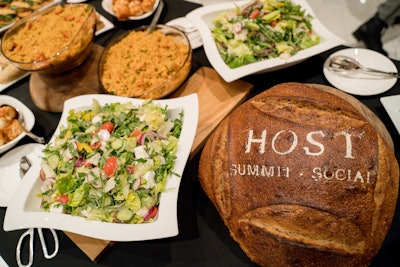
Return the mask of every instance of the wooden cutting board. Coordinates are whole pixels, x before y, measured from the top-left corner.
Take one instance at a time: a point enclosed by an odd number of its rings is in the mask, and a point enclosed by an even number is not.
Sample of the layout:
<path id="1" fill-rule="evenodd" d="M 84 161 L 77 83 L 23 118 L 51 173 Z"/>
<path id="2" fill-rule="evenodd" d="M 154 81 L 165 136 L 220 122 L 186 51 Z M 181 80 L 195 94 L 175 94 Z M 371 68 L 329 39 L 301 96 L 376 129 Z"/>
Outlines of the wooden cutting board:
<path id="1" fill-rule="evenodd" d="M 229 83 L 225 82 L 216 72 L 215 70 L 207 67 L 202 67 L 189 78 L 186 83 L 181 86 L 177 91 L 169 97 L 174 98 L 187 95 L 194 93 L 198 94 L 199 108 L 199 114 L 197 130 L 189 159 L 191 158 L 201 149 L 207 138 L 225 117 L 234 109 L 245 100 L 253 87 L 254 86 L 244 81 L 239 80 Z M 111 247 L 114 242 L 110 241 L 92 238 L 69 232 L 64 232 L 91 260 L 95 262 L 99 260 L 101 256 L 107 249 Z"/>

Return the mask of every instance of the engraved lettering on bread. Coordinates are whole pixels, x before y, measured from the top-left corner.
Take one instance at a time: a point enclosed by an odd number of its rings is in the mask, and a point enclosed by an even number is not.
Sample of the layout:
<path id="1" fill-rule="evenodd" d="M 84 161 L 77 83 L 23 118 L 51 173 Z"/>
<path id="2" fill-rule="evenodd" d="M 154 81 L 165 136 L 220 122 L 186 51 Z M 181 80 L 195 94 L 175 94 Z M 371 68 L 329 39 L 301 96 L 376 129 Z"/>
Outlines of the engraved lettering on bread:
<path id="1" fill-rule="evenodd" d="M 310 131 L 304 136 L 299 136 L 296 132 L 289 130 L 282 130 L 278 132 L 267 135 L 267 130 L 263 130 L 257 134 L 252 130 L 248 130 L 247 140 L 244 147 L 244 154 L 254 154 L 267 157 L 272 154 L 284 156 L 301 151 L 303 157 L 318 157 L 323 156 L 330 143 L 327 134 L 322 131 Z M 303 171 L 293 172 L 289 165 L 274 165 L 233 162 L 230 166 L 230 174 L 233 176 L 253 176 L 268 178 L 294 178 L 299 177 L 312 179 L 316 181 L 331 180 L 367 184 L 371 184 L 369 171 L 356 170 L 338 166 L 334 168 L 323 166 L 302 166 L 302 169 L 309 167 L 310 171 L 307 178 Z M 341 138 L 343 147 L 336 148 L 342 153 L 336 156 L 348 160 L 357 160 L 353 154 L 353 142 L 360 139 L 360 135 L 356 138 L 353 134 L 344 131 L 333 134 L 333 138 Z M 290 140 L 290 144 L 283 149 L 279 145 L 282 135 L 291 137 L 284 140 Z M 304 142 L 300 145 L 299 138 L 305 138 Z"/>

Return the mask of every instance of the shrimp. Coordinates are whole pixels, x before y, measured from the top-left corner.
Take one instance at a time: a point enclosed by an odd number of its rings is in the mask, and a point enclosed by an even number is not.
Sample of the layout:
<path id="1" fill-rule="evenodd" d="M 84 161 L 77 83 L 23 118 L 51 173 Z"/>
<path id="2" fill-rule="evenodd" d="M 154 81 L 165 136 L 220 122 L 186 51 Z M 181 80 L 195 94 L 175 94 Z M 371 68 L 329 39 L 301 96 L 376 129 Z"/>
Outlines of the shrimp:
<path id="1" fill-rule="evenodd" d="M 14 139 L 22 132 L 22 128 L 17 119 L 17 112 L 14 107 L 8 106 L 1 106 L 0 109 L 0 145 L 3 145 Z"/>
<path id="2" fill-rule="evenodd" d="M 113 2 L 113 10 L 119 20 L 125 20 L 130 16 L 129 5 L 128 7 L 129 1 L 127 0 L 115 0 L 117 1 Z"/>
<path id="3" fill-rule="evenodd" d="M 155 0 L 143 0 L 141 5 L 144 11 L 144 12 L 148 12 L 152 10 L 154 6 L 155 2 Z"/>
<path id="4" fill-rule="evenodd" d="M 144 14 L 145 13 L 143 9 L 140 4 L 141 3 L 136 3 L 140 1 L 134 1 L 129 3 L 129 7 L 130 15 L 133 16 L 140 16 Z"/>

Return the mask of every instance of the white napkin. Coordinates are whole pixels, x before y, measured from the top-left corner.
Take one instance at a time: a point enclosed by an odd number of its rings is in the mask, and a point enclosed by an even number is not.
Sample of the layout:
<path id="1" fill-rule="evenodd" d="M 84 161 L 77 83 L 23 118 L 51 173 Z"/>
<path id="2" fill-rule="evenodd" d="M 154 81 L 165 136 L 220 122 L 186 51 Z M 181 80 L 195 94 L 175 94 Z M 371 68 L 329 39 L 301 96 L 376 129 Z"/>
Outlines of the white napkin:
<path id="1" fill-rule="evenodd" d="M 228 0 L 185 0 L 185 1 L 194 3 L 199 4 L 205 6 L 213 4 L 228 2 L 230 1 Z"/>

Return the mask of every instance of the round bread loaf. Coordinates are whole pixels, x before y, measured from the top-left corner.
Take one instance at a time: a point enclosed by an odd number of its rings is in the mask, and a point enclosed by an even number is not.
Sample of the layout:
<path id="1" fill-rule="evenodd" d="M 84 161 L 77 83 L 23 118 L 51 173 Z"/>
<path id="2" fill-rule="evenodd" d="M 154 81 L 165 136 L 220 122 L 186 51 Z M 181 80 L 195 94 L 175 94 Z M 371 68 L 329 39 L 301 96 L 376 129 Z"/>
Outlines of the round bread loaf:
<path id="1" fill-rule="evenodd" d="M 231 235 L 252 261 L 263 266 L 367 266 L 379 250 L 391 224 L 397 200 L 399 177 L 399 166 L 389 145 L 358 109 L 341 97 L 318 89 L 314 86 L 296 83 L 284 83 L 271 88 L 244 103 L 222 122 L 206 143 L 202 153 L 199 168 L 199 176 L 202 187 L 229 229 Z"/>

